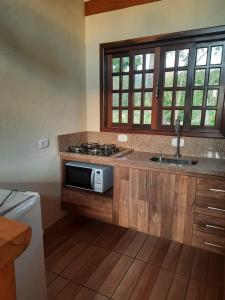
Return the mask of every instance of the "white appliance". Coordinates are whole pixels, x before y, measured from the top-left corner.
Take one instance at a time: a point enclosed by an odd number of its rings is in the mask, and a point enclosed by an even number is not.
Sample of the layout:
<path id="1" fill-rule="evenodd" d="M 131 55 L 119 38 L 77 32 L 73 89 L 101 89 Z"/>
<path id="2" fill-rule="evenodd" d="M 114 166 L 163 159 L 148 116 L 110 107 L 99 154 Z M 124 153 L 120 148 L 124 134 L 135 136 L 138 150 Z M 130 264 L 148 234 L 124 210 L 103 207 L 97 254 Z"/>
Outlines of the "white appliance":
<path id="1" fill-rule="evenodd" d="M 113 167 L 111 166 L 101 165 L 72 161 L 65 163 L 65 173 L 64 185 L 68 187 L 73 187 L 92 191 L 100 193 L 104 193 L 107 190 L 113 186 Z"/>
<path id="2" fill-rule="evenodd" d="M 0 215 L 13 220 L 28 224 L 32 229 L 32 236 L 31 241 L 27 249 L 15 262 L 16 284 L 17 300 L 46 300 L 47 298 L 46 280 L 44 259 L 43 240 L 43 232 L 41 215 L 40 200 L 39 194 L 30 192 L 21 192 L 5 190 L 0 189 Z"/>

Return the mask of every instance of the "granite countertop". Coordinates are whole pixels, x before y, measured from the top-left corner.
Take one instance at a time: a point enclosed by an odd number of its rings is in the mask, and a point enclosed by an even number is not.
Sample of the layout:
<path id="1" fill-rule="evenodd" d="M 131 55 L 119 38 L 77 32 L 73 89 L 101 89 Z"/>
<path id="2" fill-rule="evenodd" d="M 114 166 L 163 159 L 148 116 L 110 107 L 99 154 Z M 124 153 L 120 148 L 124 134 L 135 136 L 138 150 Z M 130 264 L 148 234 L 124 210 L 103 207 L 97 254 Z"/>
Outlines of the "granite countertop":
<path id="1" fill-rule="evenodd" d="M 211 175 L 216 176 L 225 177 L 225 159 L 208 158 L 198 157 L 194 157 L 182 156 L 181 159 L 187 159 L 197 161 L 199 162 L 195 165 L 182 165 L 154 162 L 150 160 L 151 157 L 156 156 L 162 156 L 166 157 L 175 158 L 174 156 L 164 154 L 144 152 L 134 151 L 131 149 L 125 149 L 118 153 L 108 157 L 94 156 L 87 155 L 81 154 L 77 154 L 66 152 L 59 152 L 60 156 L 65 159 L 71 158 L 73 160 L 99 164 L 105 164 L 127 166 L 141 168 L 147 168 L 157 170 L 172 171 L 180 173 L 185 172 L 185 173 L 205 175 Z"/>
<path id="2" fill-rule="evenodd" d="M 165 163 L 154 162 L 150 160 L 151 157 L 156 156 L 160 156 L 164 157 L 175 158 L 174 156 L 164 154 L 160 154 L 144 152 L 133 151 L 133 152 L 127 154 L 122 157 L 116 159 L 122 162 L 120 163 L 127 162 L 134 164 L 141 167 L 142 166 L 157 169 L 171 170 L 191 173 L 195 173 L 207 175 L 212 175 L 225 177 L 225 159 L 206 158 L 198 157 L 194 157 L 182 156 L 181 159 L 193 160 L 199 162 L 195 165 L 179 165 L 175 164 Z"/>

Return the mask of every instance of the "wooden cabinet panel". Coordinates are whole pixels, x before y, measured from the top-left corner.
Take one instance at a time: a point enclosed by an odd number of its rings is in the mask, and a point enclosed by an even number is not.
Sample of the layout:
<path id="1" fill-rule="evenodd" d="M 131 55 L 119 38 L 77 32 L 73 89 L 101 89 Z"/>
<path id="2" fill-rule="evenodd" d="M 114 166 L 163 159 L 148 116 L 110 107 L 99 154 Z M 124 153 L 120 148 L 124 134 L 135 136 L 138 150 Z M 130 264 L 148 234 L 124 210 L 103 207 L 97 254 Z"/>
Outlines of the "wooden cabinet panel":
<path id="1" fill-rule="evenodd" d="M 63 189 L 62 194 L 62 200 L 61 202 L 62 208 L 70 210 L 78 213 L 85 216 L 103 221 L 112 223 L 112 189 L 108 191 L 104 194 L 100 194 L 92 192 L 76 189 Z"/>
<path id="2" fill-rule="evenodd" d="M 131 168 L 116 167 L 115 173 L 113 210 L 114 212 L 114 222 L 119 225 L 148 233 L 177 241 L 191 244 L 193 217 L 193 205 L 195 198 L 196 178 L 192 177 L 178 175 Z"/>
<path id="3" fill-rule="evenodd" d="M 216 199 L 225 200 L 225 180 L 216 180 L 208 179 L 198 178 L 197 183 L 197 193 L 196 191 L 197 196 L 202 197 L 212 198 Z"/>
<path id="4" fill-rule="evenodd" d="M 195 203 L 195 212 L 208 215 L 214 217 L 212 216 L 218 217 L 225 218 L 225 201 L 220 199 L 211 198 L 203 197 L 197 197 Z"/>
<path id="5" fill-rule="evenodd" d="M 171 238 L 172 234 L 173 207 L 174 203 L 175 179 L 175 174 L 159 173 L 155 173 L 153 180 L 153 186 L 152 184 L 153 190 L 152 197 L 150 203 L 150 212 L 149 229 L 149 233 L 153 235 L 160 236 L 167 238 Z"/>
<path id="6" fill-rule="evenodd" d="M 152 204 L 150 200 L 150 223 L 149 231 L 151 234 L 159 236 L 183 243 L 191 244 L 193 217 L 193 206 L 195 198 L 196 178 L 192 177 L 163 173 L 156 174 L 155 183 L 155 196 Z M 151 212 L 152 205 L 153 207 L 153 212 Z"/>
<path id="7" fill-rule="evenodd" d="M 122 226 L 131 228 L 135 230 L 139 230 L 147 233 L 149 228 L 149 201 L 151 197 L 152 193 L 152 179 L 153 175 L 151 172 L 143 170 L 127 168 L 119 167 L 115 167 L 114 194 L 113 209 L 114 223 L 118 224 Z"/>
<path id="8" fill-rule="evenodd" d="M 220 235 L 225 237 L 225 218 L 221 218 L 208 216 L 206 215 L 194 213 L 194 223 L 193 227 L 195 231 L 196 230 L 209 233 L 211 234 Z"/>
<path id="9" fill-rule="evenodd" d="M 225 254 L 225 238 L 224 236 L 220 236 L 194 230 L 193 233 L 192 244 L 193 246 L 209 250 L 209 251 L 213 251 L 213 252 Z"/>
<path id="10" fill-rule="evenodd" d="M 114 167 L 114 187 L 113 208 L 113 223 L 126 227 L 129 227 L 129 215 L 128 208 L 129 210 L 128 204 L 129 204 L 128 200 L 129 196 L 129 168 L 119 167 Z"/>
<path id="11" fill-rule="evenodd" d="M 145 232 L 148 232 L 149 228 L 149 203 L 151 198 L 152 190 L 152 179 L 153 175 L 150 171 L 135 169 L 129 169 L 129 205 L 128 203 L 129 211 L 129 227 L 138 230 Z"/>
<path id="12" fill-rule="evenodd" d="M 186 176 L 176 175 L 175 185 L 174 200 L 173 228 L 172 233 L 172 239 L 179 242 L 189 244 L 191 243 L 192 235 L 193 216 L 195 196 L 196 190 L 196 177 L 190 177 Z"/>

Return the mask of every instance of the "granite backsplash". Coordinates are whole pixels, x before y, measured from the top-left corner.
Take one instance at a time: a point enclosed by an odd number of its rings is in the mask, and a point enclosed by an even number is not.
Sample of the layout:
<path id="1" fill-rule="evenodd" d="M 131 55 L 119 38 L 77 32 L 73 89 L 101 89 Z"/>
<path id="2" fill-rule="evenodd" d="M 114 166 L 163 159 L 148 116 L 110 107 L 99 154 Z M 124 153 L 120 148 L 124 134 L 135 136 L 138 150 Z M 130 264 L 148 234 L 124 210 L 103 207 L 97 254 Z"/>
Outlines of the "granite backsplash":
<path id="1" fill-rule="evenodd" d="M 172 139 L 174 137 L 168 136 L 155 135 L 135 134 L 126 134 L 128 138 L 127 142 L 118 142 L 118 133 L 94 132 L 88 132 L 83 132 L 71 134 L 62 135 L 58 136 L 58 143 L 60 152 L 64 152 L 68 150 L 68 145 L 74 145 L 83 143 L 88 142 L 95 142 L 103 144 L 116 144 L 121 147 L 130 148 L 136 151 L 149 152 L 153 153 L 168 154 L 175 154 L 176 148 L 171 145 Z M 184 147 L 181 148 L 181 154 L 184 156 L 204 157 L 219 158 L 225 158 L 225 139 L 200 138 L 194 137 L 182 137 L 184 140 Z"/>

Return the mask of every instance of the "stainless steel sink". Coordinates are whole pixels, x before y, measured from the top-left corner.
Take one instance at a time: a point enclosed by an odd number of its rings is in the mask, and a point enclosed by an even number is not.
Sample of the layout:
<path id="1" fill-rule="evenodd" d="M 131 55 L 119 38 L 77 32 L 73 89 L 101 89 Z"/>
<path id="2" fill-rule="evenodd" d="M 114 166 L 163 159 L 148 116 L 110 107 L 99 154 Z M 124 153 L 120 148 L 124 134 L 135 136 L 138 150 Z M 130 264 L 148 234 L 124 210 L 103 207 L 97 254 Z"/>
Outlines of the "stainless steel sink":
<path id="1" fill-rule="evenodd" d="M 155 162 L 171 164 L 184 165 L 195 165 L 199 162 L 198 161 L 192 160 L 183 159 L 171 158 L 160 156 L 155 156 L 150 159 L 150 160 Z"/>

